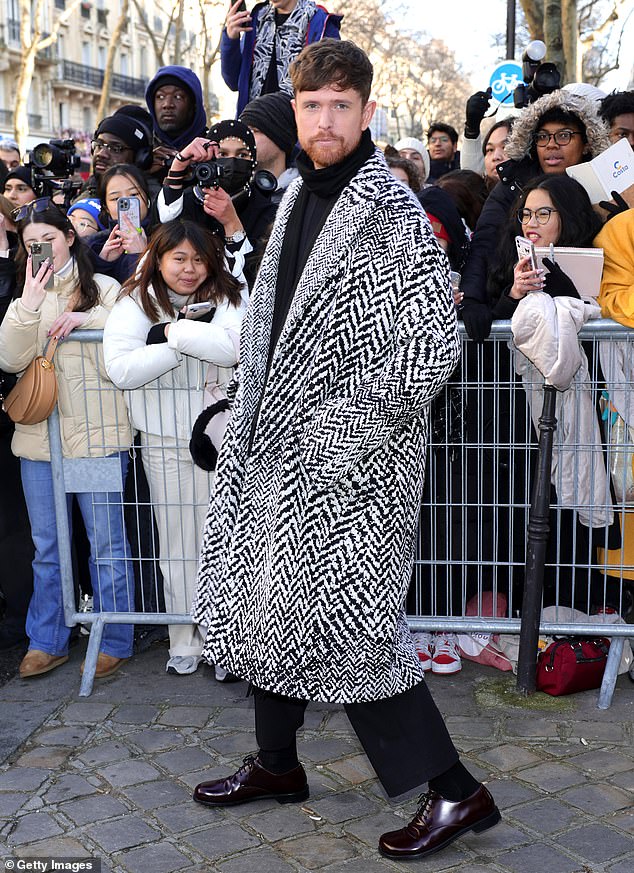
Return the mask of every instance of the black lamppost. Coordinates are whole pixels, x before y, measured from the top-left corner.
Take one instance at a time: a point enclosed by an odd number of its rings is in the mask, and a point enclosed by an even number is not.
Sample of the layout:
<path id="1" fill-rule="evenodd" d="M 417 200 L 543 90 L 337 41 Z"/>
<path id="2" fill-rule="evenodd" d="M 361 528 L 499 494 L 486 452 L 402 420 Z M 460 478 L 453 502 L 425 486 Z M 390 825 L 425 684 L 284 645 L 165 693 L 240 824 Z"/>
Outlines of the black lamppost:
<path id="1" fill-rule="evenodd" d="M 513 59 L 515 54 L 515 38 L 516 16 L 516 0 L 507 0 L 506 38 L 506 59 Z"/>

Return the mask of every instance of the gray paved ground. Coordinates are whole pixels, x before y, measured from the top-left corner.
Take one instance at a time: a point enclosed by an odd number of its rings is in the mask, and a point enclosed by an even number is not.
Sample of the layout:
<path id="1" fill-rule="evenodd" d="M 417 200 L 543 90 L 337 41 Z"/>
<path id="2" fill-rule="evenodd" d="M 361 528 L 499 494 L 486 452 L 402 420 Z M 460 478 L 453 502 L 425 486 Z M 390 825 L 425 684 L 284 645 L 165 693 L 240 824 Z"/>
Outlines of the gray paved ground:
<path id="1" fill-rule="evenodd" d="M 207 668 L 188 678 L 164 675 L 165 648 L 154 647 L 127 664 L 116 676 L 98 683 L 90 699 L 77 697 L 81 649 L 73 649 L 70 662 L 50 675 L 28 681 L 12 680 L 0 690 L 0 856 L 101 856 L 104 871 L 217 873 L 286 873 L 318 870 L 327 873 L 373 873 L 404 868 L 379 858 L 374 848 L 380 832 L 402 826 L 415 810 L 415 797 L 388 802 L 374 777 L 339 706 L 312 706 L 298 747 L 309 772 L 311 796 L 304 806 L 284 806 L 265 801 L 218 811 L 201 807 L 190 800 L 191 789 L 200 780 L 232 772 L 255 746 L 251 701 L 245 697 L 246 685 L 218 685 Z M 628 873 L 634 871 L 634 684 L 621 676 L 610 711 L 595 709 L 596 691 L 554 701 L 540 694 L 531 710 L 505 693 L 504 673 L 466 663 L 460 675 L 427 680 L 468 767 L 489 785 L 503 813 L 503 823 L 483 835 L 463 838 L 443 853 L 407 866 L 408 870 L 473 873 Z"/>

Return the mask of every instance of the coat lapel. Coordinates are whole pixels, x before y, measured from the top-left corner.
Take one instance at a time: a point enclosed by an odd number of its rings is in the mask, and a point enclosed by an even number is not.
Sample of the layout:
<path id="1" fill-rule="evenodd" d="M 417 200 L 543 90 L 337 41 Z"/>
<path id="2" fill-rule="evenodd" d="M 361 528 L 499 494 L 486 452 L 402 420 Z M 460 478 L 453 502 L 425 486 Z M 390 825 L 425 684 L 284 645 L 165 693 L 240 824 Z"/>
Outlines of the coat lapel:
<path id="1" fill-rule="evenodd" d="M 327 279 L 336 273 L 347 252 L 363 229 L 367 219 L 374 209 L 374 205 L 381 189 L 380 185 L 384 171 L 384 160 L 375 154 L 362 167 L 338 199 L 317 239 L 298 283 L 285 324 L 280 336 L 278 345 L 282 344 L 314 296 L 322 290 Z M 276 257 L 279 262 L 279 250 Z"/>

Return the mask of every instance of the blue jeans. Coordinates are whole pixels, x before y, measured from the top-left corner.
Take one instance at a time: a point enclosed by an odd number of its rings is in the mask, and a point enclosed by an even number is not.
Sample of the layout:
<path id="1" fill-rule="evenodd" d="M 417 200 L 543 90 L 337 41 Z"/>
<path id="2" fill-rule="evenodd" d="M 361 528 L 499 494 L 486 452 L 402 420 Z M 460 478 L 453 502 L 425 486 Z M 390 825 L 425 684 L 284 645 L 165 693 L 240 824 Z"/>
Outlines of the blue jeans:
<path id="1" fill-rule="evenodd" d="M 35 551 L 33 566 L 34 592 L 29 607 L 25 628 L 32 648 L 57 656 L 67 654 L 71 629 L 65 626 L 51 468 L 50 462 L 21 459 L 21 474 Z M 130 562 L 130 552 L 125 532 L 121 492 L 89 492 L 76 495 L 90 544 L 89 570 L 93 589 L 94 610 L 125 612 L 134 608 L 134 580 Z M 116 658 L 127 658 L 132 654 L 134 625 L 106 624 L 99 650 Z M 127 452 L 121 452 L 120 457 L 124 477 L 128 462 Z M 67 494 L 69 527 L 71 523 L 72 494 Z"/>

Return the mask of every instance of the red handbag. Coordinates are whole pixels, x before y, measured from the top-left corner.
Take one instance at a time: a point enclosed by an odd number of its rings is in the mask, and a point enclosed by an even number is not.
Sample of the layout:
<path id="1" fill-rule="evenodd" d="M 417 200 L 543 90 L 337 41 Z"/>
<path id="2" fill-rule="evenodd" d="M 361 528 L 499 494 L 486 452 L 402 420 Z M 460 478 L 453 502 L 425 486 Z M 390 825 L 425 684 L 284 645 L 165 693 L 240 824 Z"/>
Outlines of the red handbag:
<path id="1" fill-rule="evenodd" d="M 600 687 L 611 642 L 605 638 L 583 638 L 571 637 L 556 640 L 539 654 L 537 664 L 536 685 L 537 689 L 553 696 L 559 696 Z"/>

